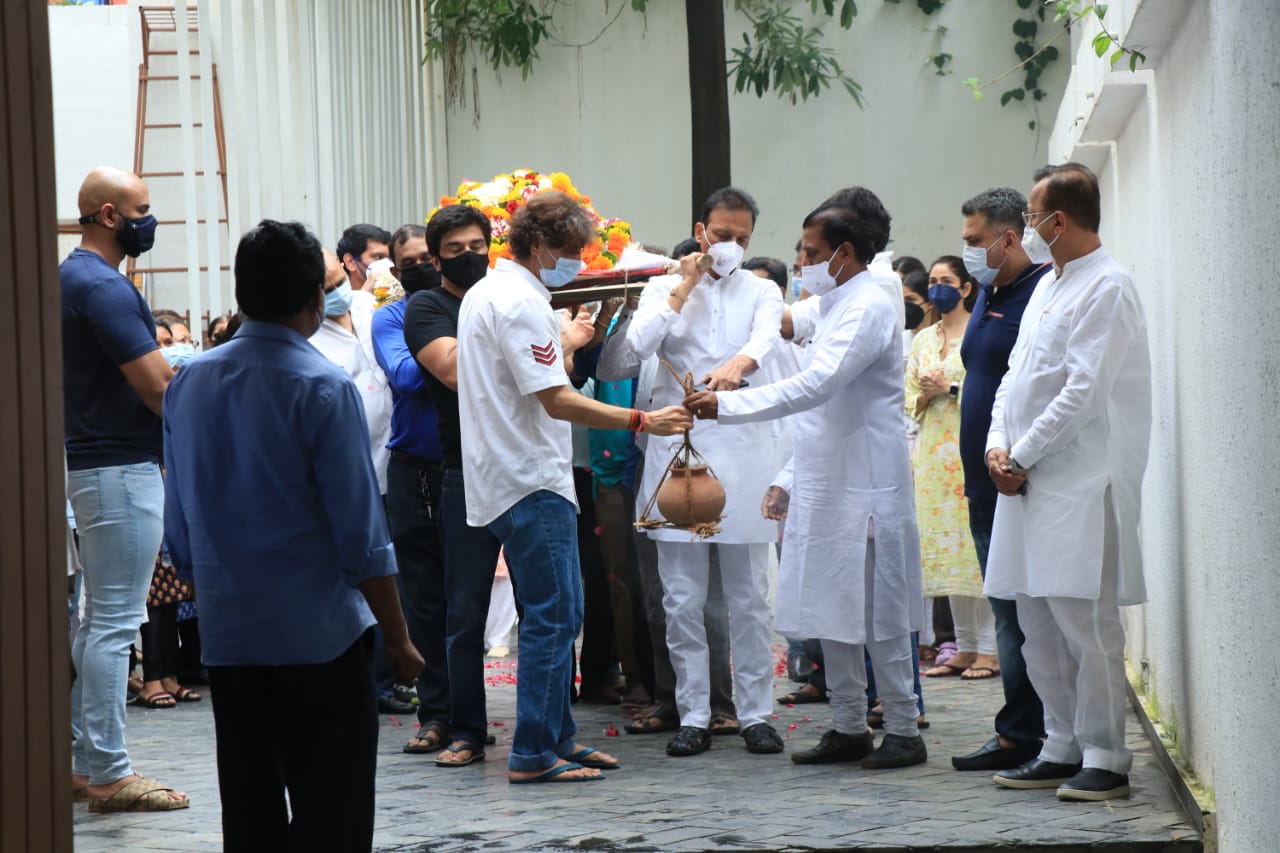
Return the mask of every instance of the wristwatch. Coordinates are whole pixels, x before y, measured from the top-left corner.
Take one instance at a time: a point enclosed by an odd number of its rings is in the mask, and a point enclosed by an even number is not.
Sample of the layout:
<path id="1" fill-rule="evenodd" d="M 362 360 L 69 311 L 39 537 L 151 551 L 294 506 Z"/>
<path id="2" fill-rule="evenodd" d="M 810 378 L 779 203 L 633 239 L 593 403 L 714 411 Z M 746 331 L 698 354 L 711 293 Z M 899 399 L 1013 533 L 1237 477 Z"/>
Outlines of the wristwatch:
<path id="1" fill-rule="evenodd" d="M 1008 469 L 1011 474 L 1025 474 L 1028 470 L 1019 464 L 1011 455 L 1008 459 Z"/>

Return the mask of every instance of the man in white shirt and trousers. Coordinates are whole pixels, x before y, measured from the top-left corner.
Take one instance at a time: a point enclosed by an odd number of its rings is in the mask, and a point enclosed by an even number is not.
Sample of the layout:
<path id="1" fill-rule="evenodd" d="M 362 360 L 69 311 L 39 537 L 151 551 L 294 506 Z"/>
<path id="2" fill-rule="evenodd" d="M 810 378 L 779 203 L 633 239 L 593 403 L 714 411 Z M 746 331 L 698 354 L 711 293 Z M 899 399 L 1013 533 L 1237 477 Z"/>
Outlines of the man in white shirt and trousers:
<path id="1" fill-rule="evenodd" d="M 1014 600 L 1026 635 L 1023 650 L 1031 680 L 1043 702 L 1047 737 L 1038 757 L 1016 769 L 997 772 L 993 781 L 1006 788 L 1056 788 L 1059 799 L 1094 802 L 1127 795 L 1132 754 L 1124 745 L 1126 689 L 1123 628 L 1118 607 L 1146 601 L 1139 540 L 1139 512 L 1151 423 L 1150 363 L 1143 310 L 1130 274 L 1105 252 L 1099 240 L 1100 196 L 1096 176 L 1085 166 L 1069 163 L 1040 169 L 1029 197 L 1023 244 L 1032 262 L 1054 261 L 1056 275 L 1045 277 L 1028 304 L 1006 375 L 995 398 L 987 455 L 988 468 L 999 491 L 985 585 L 987 595 Z"/>
<path id="2" fill-rule="evenodd" d="M 666 748 L 671 756 L 696 755 L 711 747 L 709 655 L 704 622 L 711 543 L 716 545 L 729 618 L 738 718 L 748 751 L 762 754 L 782 752 L 785 744 L 771 725 L 773 672 L 768 614 L 768 552 L 776 536 L 776 526 L 761 517 L 756 504 L 781 461 L 768 424 L 724 426 L 700 425 L 693 437 L 694 446 L 724 485 L 727 500 L 719 534 L 696 542 L 689 530 L 654 529 L 667 618 L 667 640 L 676 677 L 676 700 L 681 726 Z M 654 278 L 647 284 L 627 332 L 627 342 L 641 360 L 655 354 L 683 374 L 686 370 L 712 390 L 733 390 L 764 363 L 778 335 L 784 303 L 776 285 L 740 268 L 759 209 L 748 193 L 729 186 L 711 194 L 693 233 L 703 251 L 681 259 L 681 274 Z M 636 506 L 646 507 L 681 439 L 650 438 Z M 661 367 L 653 384 L 652 406 L 678 405 L 686 394 L 669 369 Z M 704 273 L 695 264 L 704 252 L 713 258 L 713 267 Z"/>
<path id="3" fill-rule="evenodd" d="M 895 303 L 866 267 L 888 241 L 891 218 L 877 197 L 865 188 L 855 187 L 836 193 L 804 220 L 802 285 L 812 296 L 791 306 L 782 336 L 808 339 L 798 374 L 774 384 L 728 393 L 698 392 L 683 402 L 697 418 L 717 418 L 722 425 L 758 422 L 790 415 L 795 433 L 793 458 L 764 495 L 763 515 L 786 520 L 777 591 L 775 631 L 787 635 L 821 639 L 834 724 L 815 747 L 790 756 L 798 764 L 857 761 L 870 770 L 922 764 L 928 756 L 917 726 L 911 636 L 923 620 L 919 544 L 906 436 L 901 421 L 905 393 L 901 365 L 901 323 Z M 877 749 L 866 720 L 864 647 L 874 663 L 879 698 L 885 705 L 885 738 Z"/>

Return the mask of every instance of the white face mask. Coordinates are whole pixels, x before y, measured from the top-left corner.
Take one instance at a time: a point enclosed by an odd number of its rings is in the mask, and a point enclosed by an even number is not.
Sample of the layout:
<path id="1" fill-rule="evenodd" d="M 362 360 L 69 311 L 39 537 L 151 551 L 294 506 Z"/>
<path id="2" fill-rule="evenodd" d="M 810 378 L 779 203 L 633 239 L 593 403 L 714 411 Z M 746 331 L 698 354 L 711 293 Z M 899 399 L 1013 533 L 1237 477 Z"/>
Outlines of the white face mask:
<path id="1" fill-rule="evenodd" d="M 732 274 L 740 266 L 746 250 L 734 240 L 709 244 L 708 254 L 713 258 L 712 270 L 722 278 Z"/>
<path id="2" fill-rule="evenodd" d="M 989 266 L 987 261 L 989 250 L 1001 240 L 999 239 L 985 248 L 977 246 L 964 246 L 962 252 L 963 262 L 967 270 L 980 285 L 985 287 L 991 284 L 1008 257 L 1007 252 L 1004 259 L 995 269 Z"/>
<path id="3" fill-rule="evenodd" d="M 833 290 L 837 285 L 836 277 L 843 271 L 844 263 L 833 275 L 829 270 L 829 265 L 834 256 L 834 251 L 832 257 L 825 261 L 810 265 L 802 266 L 801 279 L 804 289 L 816 296 L 821 296 Z"/>
<path id="4" fill-rule="evenodd" d="M 1052 242 L 1046 242 L 1037 229 L 1046 222 L 1051 220 L 1053 213 L 1034 227 L 1026 225 L 1022 239 L 1022 245 L 1030 261 L 1035 264 L 1045 264 L 1053 261 L 1051 247 L 1061 235 L 1057 235 Z"/>

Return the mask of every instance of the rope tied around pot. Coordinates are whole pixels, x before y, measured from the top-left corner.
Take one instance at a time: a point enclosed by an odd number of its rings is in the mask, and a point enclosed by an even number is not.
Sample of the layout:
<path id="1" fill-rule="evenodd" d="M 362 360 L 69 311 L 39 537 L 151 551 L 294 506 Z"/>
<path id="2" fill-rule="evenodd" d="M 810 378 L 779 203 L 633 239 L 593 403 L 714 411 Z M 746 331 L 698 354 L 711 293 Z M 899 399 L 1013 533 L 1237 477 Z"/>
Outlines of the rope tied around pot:
<path id="1" fill-rule="evenodd" d="M 710 477 L 719 483 L 719 478 L 706 460 L 694 447 L 687 430 L 683 435 L 638 520 L 633 524 L 636 528 L 644 530 L 663 528 L 691 531 L 696 539 L 706 539 L 721 532 L 719 522 L 724 516 L 717 514 L 717 518 L 707 521 L 697 521 L 690 525 L 680 525 L 663 518 L 654 518 L 649 515 L 654 507 L 663 488 L 673 476 L 683 476 L 685 483 L 684 493 L 686 516 L 694 517 L 692 482 L 695 468 L 704 468 Z M 661 361 L 685 392 L 686 397 L 694 393 L 696 383 L 692 373 L 687 370 L 682 376 L 667 360 Z"/>

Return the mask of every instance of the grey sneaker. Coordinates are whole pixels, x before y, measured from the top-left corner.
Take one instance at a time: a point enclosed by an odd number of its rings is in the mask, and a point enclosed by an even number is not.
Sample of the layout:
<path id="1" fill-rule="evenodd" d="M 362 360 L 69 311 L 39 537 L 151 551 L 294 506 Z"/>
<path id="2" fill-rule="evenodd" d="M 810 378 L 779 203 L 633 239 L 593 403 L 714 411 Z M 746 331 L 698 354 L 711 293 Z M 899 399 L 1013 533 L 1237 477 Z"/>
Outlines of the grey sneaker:
<path id="1" fill-rule="evenodd" d="M 1096 802 L 1114 798 L 1130 796 L 1129 780 L 1127 775 L 1115 773 L 1098 768 L 1084 768 L 1056 789 L 1058 799 L 1068 801 Z"/>

